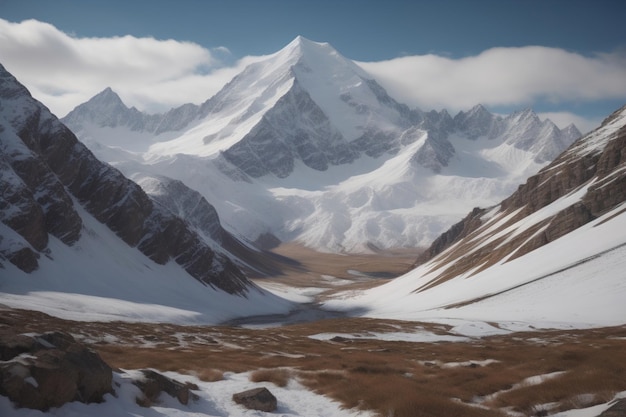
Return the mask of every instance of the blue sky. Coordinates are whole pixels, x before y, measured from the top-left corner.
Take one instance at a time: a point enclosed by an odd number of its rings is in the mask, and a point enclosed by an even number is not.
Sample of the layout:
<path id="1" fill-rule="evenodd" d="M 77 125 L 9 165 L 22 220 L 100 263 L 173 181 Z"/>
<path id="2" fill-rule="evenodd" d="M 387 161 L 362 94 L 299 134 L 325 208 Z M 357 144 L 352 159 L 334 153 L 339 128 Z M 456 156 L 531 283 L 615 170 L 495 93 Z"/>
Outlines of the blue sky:
<path id="1" fill-rule="evenodd" d="M 161 39 L 171 38 L 196 42 L 208 48 L 225 46 L 236 56 L 269 54 L 281 48 L 299 34 L 312 40 L 329 42 L 349 58 L 362 61 L 371 61 L 394 58 L 400 55 L 435 53 L 459 57 L 476 54 L 492 47 L 537 45 L 558 47 L 587 54 L 626 47 L 626 2 L 622 0 L 436 0 L 427 1 L 387 0 L 302 1 L 294 0 L 172 0 L 130 1 L 111 0 L 104 2 L 85 0 L 1 0 L 0 17 L 15 22 L 32 18 L 53 24 L 62 31 L 85 37 L 99 37 L 130 34 L 138 37 L 151 36 Z"/>
<path id="2" fill-rule="evenodd" d="M 274 53 L 300 34 L 314 41 L 329 42 L 346 57 L 371 64 L 367 69 L 382 79 L 382 84 L 401 101 L 425 109 L 446 107 L 453 113 L 473 103 L 481 102 L 494 111 L 506 112 L 529 106 L 547 114 L 569 114 L 580 123 L 594 123 L 626 102 L 626 1 L 620 0 L 527 0 L 351 1 L 223 0 L 83 1 L 71 0 L 0 0 L 0 18 L 11 24 L 0 27 L 0 61 L 32 90 L 33 94 L 58 113 L 64 113 L 109 84 L 129 103 L 149 111 L 158 109 L 159 97 L 169 97 L 162 105 L 166 107 L 189 101 L 203 101 L 254 57 Z M 72 45 L 82 40 L 116 40 L 124 45 L 104 50 L 121 69 L 112 80 L 103 75 L 98 82 L 97 70 L 89 82 L 69 72 L 67 82 L 74 80 L 75 87 L 65 87 L 62 75 L 64 68 L 51 54 L 56 47 L 59 54 L 70 51 L 64 61 L 71 60 L 81 48 Z M 186 68 L 160 60 L 154 61 L 178 69 L 163 77 L 170 82 L 170 91 L 157 94 L 164 80 L 147 77 L 160 86 L 139 85 L 141 77 L 128 77 L 138 88 L 134 91 L 120 80 L 124 63 L 131 56 L 141 64 L 142 54 L 126 48 L 144 48 L 150 38 L 157 41 L 176 40 L 181 46 L 167 45 L 162 49 L 174 60 L 186 59 L 194 64 Z M 495 84 L 471 78 L 471 71 L 501 73 L 511 70 L 510 79 Z M 185 95 L 184 91 L 192 91 L 193 78 L 203 77 L 204 95 Z M 27 19 L 49 24 L 60 33 L 66 35 L 51 43 L 58 35 L 49 27 L 15 25 Z M 174 98 L 172 80 L 178 77 L 180 96 Z M 495 95 L 491 89 L 506 90 L 511 83 L 511 94 Z M 434 71 L 441 76 L 431 83 L 424 76 Z M 117 50 L 126 51 L 126 58 L 113 59 Z M 542 67 L 547 65 L 547 79 L 540 80 Z M 553 86 L 566 77 L 573 77 L 557 89 Z M 199 47 L 198 51 L 183 51 L 190 44 Z M 89 65 L 79 62 L 75 67 L 88 71 Z M 584 91 L 573 91 L 582 83 L 589 84 Z M 432 84 L 441 85 L 441 99 L 437 98 L 437 90 Z M 520 62 L 532 67 L 521 73 Z M 454 98 L 454 87 L 464 99 Z M 410 84 L 402 85 L 398 79 L 405 79 Z M 37 73 L 37 68 L 45 68 L 49 71 Z M 460 72 L 470 74 L 464 80 Z M 41 80 L 49 77 L 48 85 Z M 420 98 L 420 90 L 427 92 Z"/>

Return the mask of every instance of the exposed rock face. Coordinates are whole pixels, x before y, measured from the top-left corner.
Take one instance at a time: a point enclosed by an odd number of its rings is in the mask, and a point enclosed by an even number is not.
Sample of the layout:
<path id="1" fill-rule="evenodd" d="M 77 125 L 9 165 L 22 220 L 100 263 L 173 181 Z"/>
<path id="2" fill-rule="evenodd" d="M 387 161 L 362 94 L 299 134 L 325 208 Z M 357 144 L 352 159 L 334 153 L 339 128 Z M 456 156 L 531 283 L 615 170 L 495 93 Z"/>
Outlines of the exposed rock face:
<path id="1" fill-rule="evenodd" d="M 437 173 L 441 171 L 443 167 L 448 166 L 448 162 L 455 155 L 455 150 L 451 143 L 444 137 L 435 135 L 436 136 L 429 136 L 422 147 L 413 155 L 411 161 L 431 170 Z"/>
<path id="2" fill-rule="evenodd" d="M 144 398 L 138 398 L 137 403 L 142 406 L 148 407 L 153 403 L 157 402 L 160 395 L 163 392 L 178 400 L 182 405 L 187 405 L 190 400 L 197 400 L 200 398 L 190 390 L 200 389 L 194 384 L 188 383 L 184 384 L 178 381 L 169 378 L 153 370 L 146 369 L 141 371 L 144 377 L 143 379 L 132 382 L 138 386 L 144 395 Z"/>
<path id="3" fill-rule="evenodd" d="M 229 259 L 215 253 L 197 233 L 190 229 L 184 221 L 154 202 L 138 185 L 126 178 L 117 170 L 101 162 L 62 124 L 4 69 L 0 66 L 0 166 L 3 170 L 0 180 L 0 186 L 3 191 L 0 197 L 0 218 L 7 229 L 0 243 L 0 260 L 7 259 L 26 272 L 37 269 L 40 254 L 47 254 L 48 236 L 53 235 L 67 245 L 75 244 L 81 236 L 82 220 L 74 204 L 80 204 L 89 213 L 112 230 L 127 244 L 138 249 L 160 265 L 173 260 L 184 268 L 190 275 L 204 283 L 231 293 L 244 293 L 249 283 L 243 274 Z"/>
<path id="4" fill-rule="evenodd" d="M 255 276 L 273 276 L 281 273 L 282 265 L 291 261 L 269 252 L 254 248 L 242 242 L 222 227 L 216 210 L 200 193 L 188 187 L 180 181 L 158 175 L 138 174 L 132 177 L 152 199 L 158 203 L 162 208 L 185 220 L 187 226 L 203 237 L 204 241 L 208 243 L 216 253 L 221 254 L 225 257 L 236 259 L 238 267 Z M 272 235 L 267 235 L 264 242 L 255 242 L 255 247 L 262 248 L 264 244 L 271 247 L 279 245 L 280 241 Z"/>
<path id="5" fill-rule="evenodd" d="M 479 104 L 466 112 L 460 111 L 454 118 L 454 125 L 460 130 L 466 132 L 468 138 L 472 140 L 482 136 L 490 137 L 494 138 L 499 136 L 501 130 L 498 125 L 499 118 L 490 112 L 483 106 Z"/>
<path id="6" fill-rule="evenodd" d="M 626 202 L 626 106 L 605 120 L 601 127 L 576 142 L 536 175 L 531 177 L 514 193 L 493 210 L 490 217 L 484 218 L 487 210 L 474 209 L 464 220 L 455 225 L 434 242 L 430 248 L 418 259 L 418 264 L 434 259 L 439 265 L 451 264 L 439 278 L 443 280 L 476 268 L 483 269 L 505 258 L 509 260 L 514 259 L 557 239 Z M 528 228 L 522 233 L 517 233 L 514 225 L 545 207 L 573 193 L 580 193 L 579 198 Z M 487 231 L 499 219 L 505 219 L 498 229 Z"/>
<path id="7" fill-rule="evenodd" d="M 175 215 L 185 220 L 207 237 L 218 243 L 222 242 L 225 231 L 222 227 L 220 221 L 218 214 L 214 207 L 198 192 L 188 187 L 180 181 L 172 179 L 167 177 L 154 175 L 139 175 L 132 177 L 151 198 L 166 208 Z"/>
<path id="8" fill-rule="evenodd" d="M 435 240 L 431 245 L 416 261 L 416 266 L 432 258 L 446 249 L 459 240 L 466 236 L 480 226 L 482 223 L 480 219 L 486 210 L 476 207 L 463 220 L 457 223 L 452 226 Z"/>
<path id="9" fill-rule="evenodd" d="M 233 395 L 233 401 L 249 409 L 267 412 L 274 412 L 277 408 L 277 398 L 266 388 L 257 388 L 234 394 Z"/>
<path id="10" fill-rule="evenodd" d="M 67 402 L 76 401 L 87 403 L 102 402 L 105 394 L 112 392 L 112 369 L 94 352 L 75 341 L 70 334 L 56 332 L 33 336 L 20 335 L 5 329 L 0 335 L 0 375 L 0 395 L 6 396 L 18 406 L 46 411 L 52 407 L 59 407 Z"/>
<path id="11" fill-rule="evenodd" d="M 264 115 L 259 123 L 241 140 L 223 153 L 224 157 L 252 177 L 258 177 L 271 173 L 280 178 L 288 176 L 293 170 L 295 160 L 300 160 L 313 169 L 325 171 L 329 166 L 352 162 L 359 154 L 352 149 L 338 130 L 334 128 L 325 114 L 296 80 L 290 90 Z"/>

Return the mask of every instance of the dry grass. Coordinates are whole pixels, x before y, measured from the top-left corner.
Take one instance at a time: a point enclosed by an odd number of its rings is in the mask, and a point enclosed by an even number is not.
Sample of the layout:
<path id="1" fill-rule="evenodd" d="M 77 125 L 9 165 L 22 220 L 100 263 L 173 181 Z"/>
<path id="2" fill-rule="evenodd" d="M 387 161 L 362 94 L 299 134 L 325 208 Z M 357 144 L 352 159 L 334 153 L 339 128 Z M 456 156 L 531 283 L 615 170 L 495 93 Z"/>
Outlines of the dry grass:
<path id="1" fill-rule="evenodd" d="M 328 286 L 332 293 L 333 286 L 324 281 L 321 277 L 325 275 L 355 282 L 352 287 L 341 286 L 341 290 L 356 288 L 367 288 L 381 284 L 383 280 L 400 275 L 410 270 L 416 256 L 420 253 L 420 249 L 400 249 L 369 254 L 353 254 L 349 255 L 321 253 L 294 243 L 287 243 L 276 248 L 271 251 L 289 259 L 297 259 L 299 263 L 298 268 L 285 264 L 282 269 L 283 275 L 271 278 L 265 278 L 261 280 L 283 283 L 293 286 L 309 287 L 313 286 L 320 287 Z M 380 278 L 370 278 L 358 277 L 347 271 L 354 270 Z"/>
<path id="2" fill-rule="evenodd" d="M 270 382 L 280 387 L 285 387 L 289 382 L 292 376 L 291 370 L 286 369 L 261 369 L 252 372 L 249 379 L 253 382 Z"/>
<path id="3" fill-rule="evenodd" d="M 591 330 L 561 331 L 540 331 L 488 337 L 467 342 L 425 343 L 395 342 L 359 338 L 333 341 L 318 341 L 308 336 L 323 332 L 348 333 L 414 331 L 419 328 L 444 335 L 449 328 L 445 326 L 385 320 L 345 318 L 259 330 L 224 327 L 182 326 L 120 323 L 85 323 L 65 321 L 37 313 L 10 310 L 1 312 L 0 325 L 14 326 L 24 332 L 66 330 L 92 345 L 111 366 L 128 369 L 149 368 L 192 374 L 209 381 L 222 379 L 224 372 L 251 372 L 252 381 L 267 381 L 281 386 L 294 378 L 315 391 L 340 401 L 347 407 L 376 410 L 383 416 L 501 416 L 506 407 L 530 416 L 541 413 L 541 404 L 559 402 L 553 411 L 584 406 L 610 399 L 617 392 L 626 390 L 626 326 Z M 519 384 L 527 378 L 562 371 L 559 376 L 536 385 Z M 489 360 L 498 361 L 483 365 L 464 366 L 457 363 Z"/>

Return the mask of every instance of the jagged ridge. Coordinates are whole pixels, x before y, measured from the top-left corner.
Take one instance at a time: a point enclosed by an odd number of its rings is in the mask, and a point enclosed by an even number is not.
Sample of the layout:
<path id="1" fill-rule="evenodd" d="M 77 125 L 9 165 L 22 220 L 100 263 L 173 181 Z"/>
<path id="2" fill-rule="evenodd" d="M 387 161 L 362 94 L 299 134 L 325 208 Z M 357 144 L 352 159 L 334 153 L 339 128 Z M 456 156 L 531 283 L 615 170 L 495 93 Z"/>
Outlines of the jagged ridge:
<path id="1" fill-rule="evenodd" d="M 82 221 L 74 206 L 74 199 L 97 219 L 105 224 L 130 246 L 136 247 L 159 265 L 173 260 L 184 268 L 190 275 L 204 283 L 231 293 L 244 294 L 249 283 L 241 271 L 226 258 L 215 254 L 198 235 L 187 227 L 184 221 L 165 210 L 159 208 L 139 186 L 126 178 L 117 170 L 101 162 L 62 124 L 44 107 L 33 99 L 24 87 L 0 65 L 0 96 L 3 115 L 0 136 L 2 140 L 1 165 L 4 169 L 0 186 L 4 190 L 0 204 L 2 211 L 2 223 L 13 231 L 3 238 L 1 255 L 26 272 L 36 270 L 38 256 L 47 253 L 48 234 L 55 236 L 67 245 L 75 244 L 81 236 Z"/>

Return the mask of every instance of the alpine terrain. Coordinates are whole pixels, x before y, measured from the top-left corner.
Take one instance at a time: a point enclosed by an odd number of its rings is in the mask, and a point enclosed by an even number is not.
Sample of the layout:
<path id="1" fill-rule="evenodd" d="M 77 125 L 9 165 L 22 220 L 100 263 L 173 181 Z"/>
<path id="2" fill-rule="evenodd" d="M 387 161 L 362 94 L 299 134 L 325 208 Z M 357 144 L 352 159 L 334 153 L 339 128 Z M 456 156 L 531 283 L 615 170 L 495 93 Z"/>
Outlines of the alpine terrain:
<path id="1" fill-rule="evenodd" d="M 372 289 L 359 296 L 352 294 L 346 300 L 330 302 L 333 307 L 362 305 L 373 316 L 430 320 L 480 320 L 498 322 L 501 329 L 530 322 L 534 327 L 578 327 L 623 324 L 626 313 L 626 232 L 626 106 L 605 119 L 601 126 L 578 141 L 537 174 L 532 176 L 511 195 L 497 205 L 483 209 L 477 208 L 439 237 L 420 257 L 414 270 L 384 286 Z"/>
<path id="2" fill-rule="evenodd" d="M 162 114 L 148 114 L 129 106 L 109 87 L 59 120 L 0 65 L 0 416 L 107 416 L 218 417 L 248 415 L 367 417 L 463 416 L 472 417 L 607 417 L 624 415 L 626 403 L 626 107 L 620 108 L 584 137 L 573 124 L 562 129 L 527 108 L 508 115 L 493 114 L 480 104 L 453 116 L 445 110 L 422 111 L 398 102 L 365 70 L 329 45 L 298 37 L 280 51 L 258 59 L 202 104 L 186 104 Z"/>
<path id="3" fill-rule="evenodd" d="M 480 105 L 452 117 L 446 110 L 425 112 L 394 101 L 372 77 L 352 61 L 341 56 L 332 46 L 298 37 L 280 51 L 247 67 L 220 91 L 201 105 L 187 104 L 163 114 L 149 115 L 127 107 L 109 87 L 72 111 L 63 120 L 97 156 L 119 168 L 129 178 L 158 175 L 180 180 L 214 205 L 226 229 L 250 241 L 297 242 L 320 251 L 362 252 L 377 249 L 426 246 L 470 208 L 496 203 L 581 136 L 574 125 L 561 130 L 549 120 L 541 121 L 530 108 L 504 117 L 492 114 Z M 147 193 L 153 193 L 153 182 L 141 184 Z"/>
<path id="4" fill-rule="evenodd" d="M 0 205 L 0 273 L 3 291 L 12 295 L 3 297 L 3 304 L 20 306 L 29 298 L 39 299 L 40 308 L 58 309 L 58 314 L 85 311 L 92 320 L 131 316 L 138 320 L 159 320 L 154 305 L 168 306 L 181 321 L 202 320 L 212 322 L 257 312 L 283 312 L 289 310 L 289 304 L 262 290 L 248 280 L 239 267 L 227 256 L 228 248 L 244 248 L 243 243 L 236 244 L 221 227 L 216 212 L 202 197 L 171 180 L 158 182 L 168 190 L 168 197 L 177 196 L 176 204 L 160 197 L 156 190 L 151 198 L 135 183 L 126 178 L 116 169 L 99 161 L 47 108 L 33 99 L 25 88 L 0 66 L 0 167 L 2 171 Z M 197 227 L 181 218 L 188 205 L 192 205 L 197 219 L 202 219 L 202 225 Z"/>

